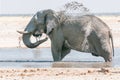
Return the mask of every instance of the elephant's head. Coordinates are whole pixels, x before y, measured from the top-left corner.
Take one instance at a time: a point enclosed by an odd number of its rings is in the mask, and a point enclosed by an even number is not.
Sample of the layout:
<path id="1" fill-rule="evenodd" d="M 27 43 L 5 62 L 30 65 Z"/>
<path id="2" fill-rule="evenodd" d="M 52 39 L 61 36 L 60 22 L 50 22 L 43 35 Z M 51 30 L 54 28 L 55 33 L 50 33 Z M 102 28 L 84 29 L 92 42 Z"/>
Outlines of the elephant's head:
<path id="1" fill-rule="evenodd" d="M 23 34 L 23 41 L 26 46 L 30 48 L 34 48 L 41 44 L 42 43 L 48 39 L 46 38 L 42 40 L 37 41 L 34 43 L 32 43 L 30 39 L 32 35 L 35 37 L 43 35 L 41 34 L 43 33 L 47 34 L 47 35 L 51 33 L 54 28 L 58 25 L 58 20 L 54 11 L 49 9 L 47 10 L 45 10 L 37 12 L 32 18 L 23 32 L 22 31 L 18 31 L 18 32 Z"/>

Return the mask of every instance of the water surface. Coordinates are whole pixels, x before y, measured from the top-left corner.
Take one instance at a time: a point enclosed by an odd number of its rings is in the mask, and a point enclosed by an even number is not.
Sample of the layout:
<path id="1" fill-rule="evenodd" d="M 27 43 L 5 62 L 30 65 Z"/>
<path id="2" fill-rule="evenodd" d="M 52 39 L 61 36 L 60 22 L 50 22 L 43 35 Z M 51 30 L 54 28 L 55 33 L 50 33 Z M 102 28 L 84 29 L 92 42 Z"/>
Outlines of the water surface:
<path id="1" fill-rule="evenodd" d="M 34 49 L 22 48 L 1 48 L 0 51 L 0 68 L 27 68 L 25 67 L 30 68 L 42 68 L 46 67 L 49 68 L 53 67 L 72 68 L 92 68 L 109 67 L 120 67 L 120 48 L 116 48 L 115 51 L 115 55 L 113 59 L 113 62 L 111 63 L 105 63 L 103 58 L 101 57 L 97 57 L 93 56 L 89 53 L 83 53 L 76 51 L 72 50 L 71 53 L 66 56 L 62 61 L 58 62 L 54 62 L 52 57 L 51 50 L 50 48 L 43 48 L 37 49 L 39 48 Z"/>

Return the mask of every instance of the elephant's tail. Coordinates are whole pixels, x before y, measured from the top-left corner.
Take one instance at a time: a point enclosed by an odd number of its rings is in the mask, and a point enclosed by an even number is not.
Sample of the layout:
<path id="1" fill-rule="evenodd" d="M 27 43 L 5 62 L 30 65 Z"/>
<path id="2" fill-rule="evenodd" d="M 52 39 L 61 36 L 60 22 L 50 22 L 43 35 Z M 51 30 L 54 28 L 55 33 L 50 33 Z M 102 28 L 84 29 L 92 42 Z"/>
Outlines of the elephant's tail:
<path id="1" fill-rule="evenodd" d="M 109 31 L 109 35 L 111 39 L 112 46 L 113 52 L 113 57 L 114 55 L 114 49 L 113 38 L 111 31 Z"/>

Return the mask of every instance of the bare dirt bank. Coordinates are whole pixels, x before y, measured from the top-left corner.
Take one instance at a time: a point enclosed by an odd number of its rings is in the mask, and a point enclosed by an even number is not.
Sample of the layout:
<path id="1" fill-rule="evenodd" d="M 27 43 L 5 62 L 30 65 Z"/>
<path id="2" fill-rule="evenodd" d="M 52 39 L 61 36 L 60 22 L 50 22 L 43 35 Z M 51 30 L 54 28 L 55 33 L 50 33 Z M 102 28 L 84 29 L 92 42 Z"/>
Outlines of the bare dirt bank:
<path id="1" fill-rule="evenodd" d="M 0 79 L 3 80 L 119 80 L 120 78 L 120 68 L 83 68 L 85 69 L 81 68 L 31 68 L 27 69 L 0 69 Z"/>

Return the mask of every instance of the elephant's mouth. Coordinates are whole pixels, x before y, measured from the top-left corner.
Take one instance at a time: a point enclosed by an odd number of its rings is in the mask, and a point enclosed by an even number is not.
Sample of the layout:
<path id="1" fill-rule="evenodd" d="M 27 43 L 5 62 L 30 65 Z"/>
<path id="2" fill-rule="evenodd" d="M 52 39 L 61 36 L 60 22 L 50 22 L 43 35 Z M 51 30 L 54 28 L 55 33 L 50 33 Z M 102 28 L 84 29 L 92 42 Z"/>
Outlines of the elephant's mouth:
<path id="1" fill-rule="evenodd" d="M 37 38 L 37 37 L 41 37 L 43 35 L 40 33 L 33 33 L 33 36 Z"/>

